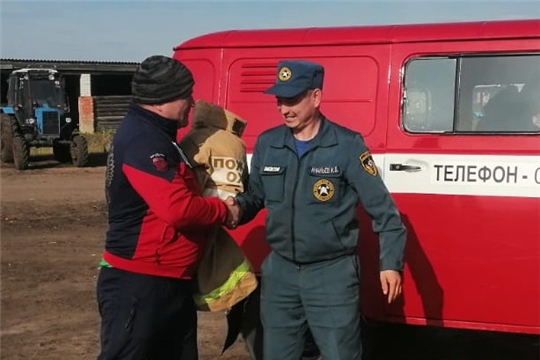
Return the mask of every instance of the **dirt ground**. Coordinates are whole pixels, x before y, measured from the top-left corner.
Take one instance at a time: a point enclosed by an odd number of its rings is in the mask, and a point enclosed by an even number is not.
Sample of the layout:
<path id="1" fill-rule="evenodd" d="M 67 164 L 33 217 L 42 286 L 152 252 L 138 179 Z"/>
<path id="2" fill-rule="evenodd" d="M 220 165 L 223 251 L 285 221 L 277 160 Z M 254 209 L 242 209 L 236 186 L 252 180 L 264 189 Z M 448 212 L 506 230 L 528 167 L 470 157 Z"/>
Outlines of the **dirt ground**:
<path id="1" fill-rule="evenodd" d="M 1 209 L 1 359 L 11 360 L 30 359 L 56 360 L 61 359 L 95 359 L 99 350 L 98 338 L 99 322 L 95 298 L 95 282 L 106 229 L 106 217 L 104 205 L 104 167 L 75 168 L 68 166 L 59 166 L 54 161 L 39 161 L 29 170 L 21 172 L 3 164 L 0 169 Z M 223 313 L 199 313 L 199 325 L 200 359 L 248 360 L 240 340 L 223 355 L 219 356 L 225 333 L 225 321 Z"/>
<path id="2" fill-rule="evenodd" d="M 104 158 L 92 158 L 93 167 L 77 168 L 62 165 L 44 157 L 33 159 L 32 167 L 23 173 L 7 165 L 0 165 L 1 224 L 1 293 L 0 360 L 40 359 L 45 360 L 73 359 L 84 360 L 95 359 L 99 349 L 98 339 L 99 321 L 95 298 L 95 282 L 106 229 L 106 216 L 104 204 Z M 363 336 L 379 340 L 365 343 L 371 346 L 371 360 L 413 359 L 419 360 L 540 360 L 539 340 L 537 336 L 506 335 L 397 326 L 390 329 L 385 329 Z M 222 313 L 199 313 L 200 360 L 248 360 L 243 344 L 240 340 L 221 357 L 220 352 L 225 337 L 225 319 Z"/>

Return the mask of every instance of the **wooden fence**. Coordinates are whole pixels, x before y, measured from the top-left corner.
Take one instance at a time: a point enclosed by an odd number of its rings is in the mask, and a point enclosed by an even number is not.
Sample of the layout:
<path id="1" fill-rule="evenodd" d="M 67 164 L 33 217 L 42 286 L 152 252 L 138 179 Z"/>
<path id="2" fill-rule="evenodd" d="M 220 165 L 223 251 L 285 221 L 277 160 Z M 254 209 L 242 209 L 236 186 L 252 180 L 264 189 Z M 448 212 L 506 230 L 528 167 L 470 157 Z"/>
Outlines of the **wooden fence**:
<path id="1" fill-rule="evenodd" d="M 93 98 L 94 128 L 96 132 L 109 131 L 115 131 L 124 117 L 131 101 L 131 96 L 94 96 Z"/>

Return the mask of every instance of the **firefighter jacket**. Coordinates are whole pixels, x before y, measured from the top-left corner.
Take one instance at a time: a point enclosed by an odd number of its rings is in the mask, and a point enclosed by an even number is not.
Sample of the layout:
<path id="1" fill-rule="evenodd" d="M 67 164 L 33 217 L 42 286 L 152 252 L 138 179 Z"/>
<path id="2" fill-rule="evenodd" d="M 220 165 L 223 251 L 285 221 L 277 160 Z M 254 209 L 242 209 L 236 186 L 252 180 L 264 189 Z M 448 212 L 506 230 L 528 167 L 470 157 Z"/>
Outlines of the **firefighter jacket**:
<path id="1" fill-rule="evenodd" d="M 103 259 L 113 267 L 133 272 L 152 275 L 185 279 L 190 279 L 197 263 L 202 256 L 207 236 L 207 228 L 211 225 L 225 223 L 227 216 L 226 205 L 218 198 L 202 198 L 200 187 L 187 159 L 175 141 L 178 123 L 164 118 L 133 104 L 116 132 L 107 161 L 106 191 L 108 204 L 109 228 L 106 237 L 106 244 Z"/>
<path id="2" fill-rule="evenodd" d="M 192 128 L 180 142 L 181 147 L 186 154 L 201 171 L 197 171 L 205 196 L 217 196 L 224 199 L 230 196 L 234 196 L 244 191 L 244 184 L 247 178 L 246 150 L 245 145 L 241 138 L 242 132 L 247 122 L 232 113 L 216 105 L 199 100 L 195 105 L 193 113 L 193 123 Z"/>
<path id="3" fill-rule="evenodd" d="M 268 210 L 266 221 L 266 240 L 273 250 L 286 259 L 301 264 L 318 262 L 356 253 L 359 233 L 359 222 L 357 218 L 357 206 L 360 202 L 373 219 L 373 230 L 380 235 L 380 270 L 403 270 L 403 253 L 406 237 L 406 232 L 392 198 L 379 175 L 371 155 L 360 134 L 356 133 L 323 118 L 317 135 L 312 140 L 305 154 L 300 159 L 295 149 L 295 141 L 290 130 L 284 125 L 269 130 L 260 135 L 256 143 L 251 163 L 248 192 L 236 197 L 244 212 L 242 223 L 249 221 L 264 207 Z"/>
<path id="4" fill-rule="evenodd" d="M 233 196 L 244 191 L 244 183 L 247 177 L 246 156 L 245 144 L 240 137 L 246 123 L 234 114 L 216 105 L 203 101 L 198 101 L 194 107 L 192 129 L 180 140 L 180 146 L 194 166 L 205 196 L 225 198 Z M 249 295 L 257 286 L 257 280 L 247 259 L 244 255 L 242 250 L 228 232 L 221 227 L 216 227 L 209 246 L 204 255 L 197 269 L 196 279 L 197 289 L 195 296 L 195 301 L 198 310 L 223 311 L 228 309 Z"/>

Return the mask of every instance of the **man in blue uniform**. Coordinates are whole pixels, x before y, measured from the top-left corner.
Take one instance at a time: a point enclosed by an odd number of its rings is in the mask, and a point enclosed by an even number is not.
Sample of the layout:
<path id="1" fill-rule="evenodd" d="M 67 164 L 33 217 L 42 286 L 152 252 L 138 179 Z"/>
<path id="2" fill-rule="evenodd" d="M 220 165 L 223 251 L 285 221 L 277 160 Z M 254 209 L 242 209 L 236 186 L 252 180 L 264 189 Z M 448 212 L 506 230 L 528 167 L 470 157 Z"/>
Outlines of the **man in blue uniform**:
<path id="1" fill-rule="evenodd" d="M 266 93 L 276 95 L 278 109 L 286 123 L 261 134 L 257 140 L 252 159 L 248 191 L 235 199 L 243 212 L 242 223 L 249 221 L 264 207 L 269 211 L 266 221 L 266 239 L 272 250 L 262 265 L 261 317 L 264 329 L 264 360 L 299 360 L 308 326 L 324 359 L 341 360 L 360 360 L 361 354 L 357 245 L 359 232 L 357 205 L 361 204 L 373 219 L 373 229 L 380 237 L 380 277 L 382 290 L 390 303 L 401 294 L 401 275 L 406 232 L 394 203 L 381 178 L 361 135 L 328 120 L 320 111 L 324 73 L 323 66 L 307 61 L 283 61 L 278 64 L 276 83 Z"/>

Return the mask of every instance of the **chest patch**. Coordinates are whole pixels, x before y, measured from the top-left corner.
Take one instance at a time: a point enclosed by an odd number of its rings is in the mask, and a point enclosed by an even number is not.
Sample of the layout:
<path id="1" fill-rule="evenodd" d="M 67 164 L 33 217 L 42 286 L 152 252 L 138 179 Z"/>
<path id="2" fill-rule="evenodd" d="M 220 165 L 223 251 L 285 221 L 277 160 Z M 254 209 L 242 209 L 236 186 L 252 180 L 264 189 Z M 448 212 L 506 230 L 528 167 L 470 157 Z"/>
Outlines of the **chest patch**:
<path id="1" fill-rule="evenodd" d="M 262 172 L 265 173 L 280 173 L 282 170 L 283 169 L 279 166 L 264 166 Z"/>
<path id="2" fill-rule="evenodd" d="M 169 166 L 164 154 L 158 153 L 156 153 L 152 155 L 151 154 L 150 158 L 153 164 L 157 171 L 161 172 L 165 172 L 168 171 Z"/>
<path id="3" fill-rule="evenodd" d="M 326 179 L 321 179 L 317 181 L 316 181 L 313 187 L 312 191 L 315 198 L 320 201 L 324 202 L 329 200 L 334 196 L 335 190 L 334 184 L 330 181 Z"/>
<path id="4" fill-rule="evenodd" d="M 321 166 L 315 167 L 317 166 L 311 166 L 309 170 L 310 174 L 313 175 L 337 175 L 341 174 L 341 169 L 337 166 Z"/>

